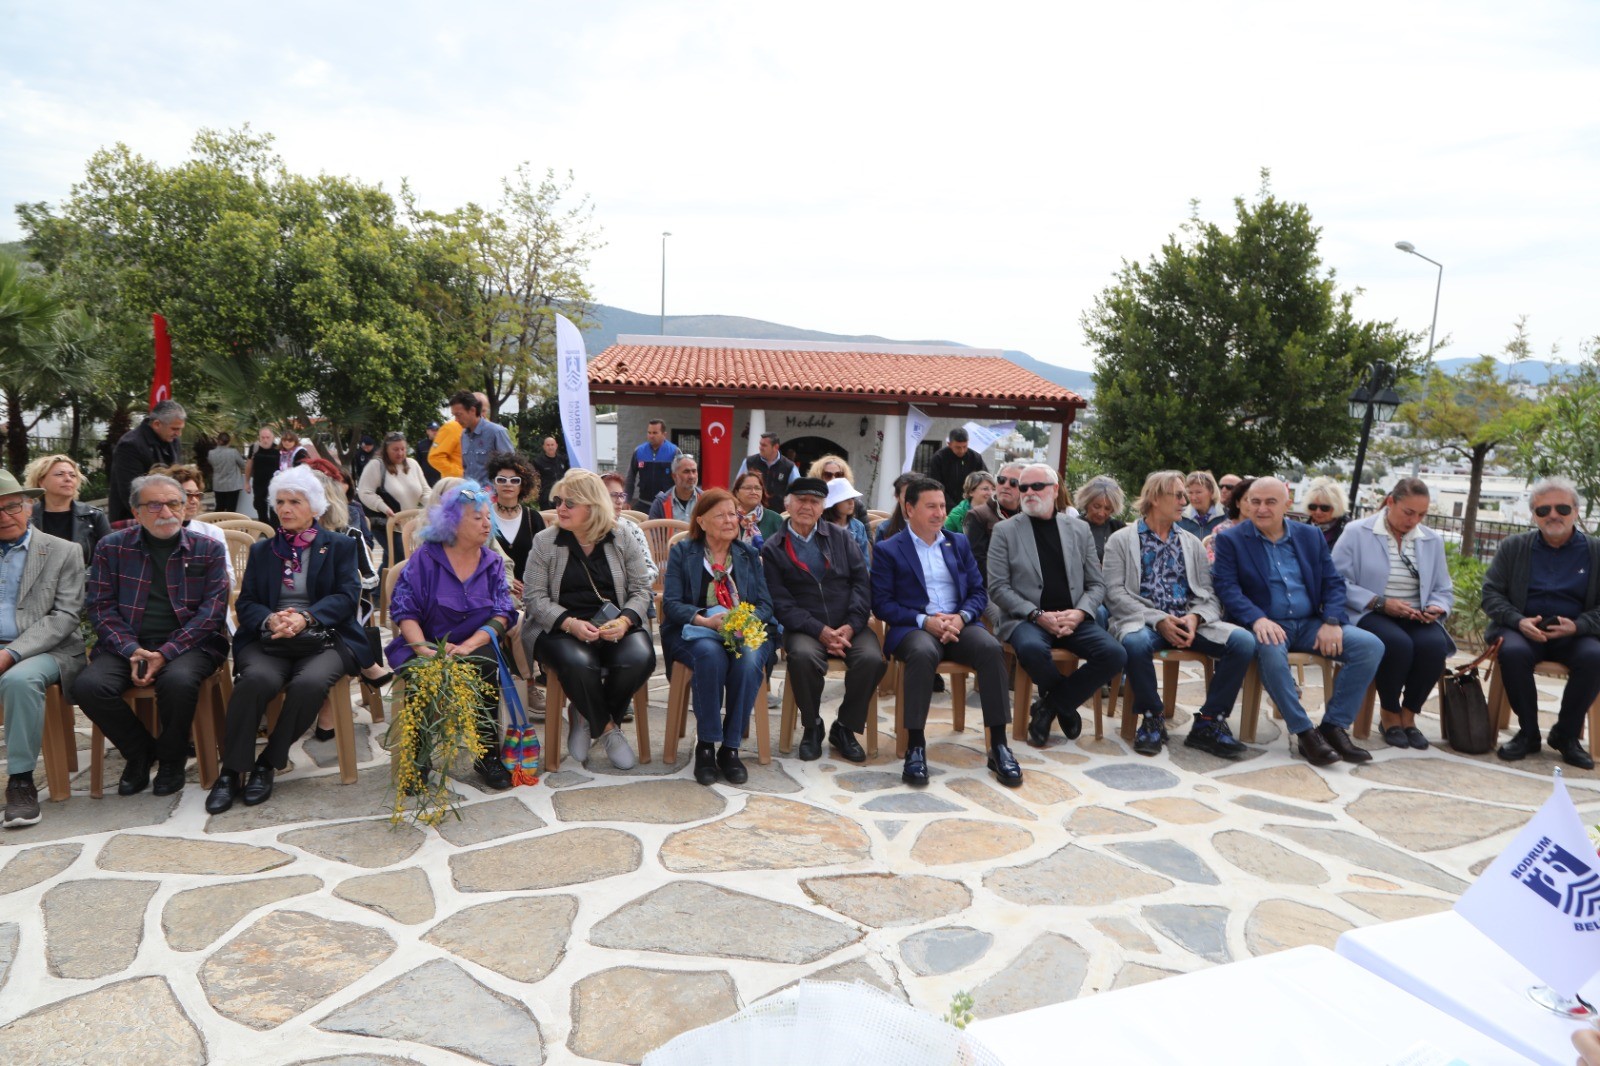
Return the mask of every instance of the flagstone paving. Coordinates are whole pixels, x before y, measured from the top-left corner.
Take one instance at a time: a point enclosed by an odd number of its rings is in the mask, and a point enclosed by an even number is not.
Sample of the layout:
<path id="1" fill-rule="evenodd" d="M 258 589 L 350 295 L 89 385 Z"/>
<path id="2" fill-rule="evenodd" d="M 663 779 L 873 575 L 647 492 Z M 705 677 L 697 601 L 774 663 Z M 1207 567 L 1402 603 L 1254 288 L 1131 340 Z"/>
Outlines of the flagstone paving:
<path id="1" fill-rule="evenodd" d="M 882 706 L 883 748 L 866 766 L 780 757 L 761 767 L 750 742 L 748 787 L 694 785 L 686 744 L 673 765 L 660 761 L 664 714 L 652 714 L 656 760 L 620 773 L 599 753 L 530 787 L 492 796 L 460 781 L 461 815 L 432 830 L 392 825 L 383 727 L 360 722 L 361 780 L 339 785 L 330 743 L 302 742 L 269 803 L 207 819 L 197 785 L 175 798 L 87 798 L 87 759 L 69 803 L 45 803 L 42 824 L 0 834 L 0 1062 L 321 1064 L 634 1062 L 672 1035 L 714 1021 L 803 978 L 868 982 L 938 1015 L 957 991 L 971 992 L 978 1017 L 990 1017 L 1308 943 L 1331 944 L 1344 929 L 1443 910 L 1549 794 L 1552 762 L 1546 755 L 1512 766 L 1448 751 L 1400 752 L 1368 739 L 1374 762 L 1319 771 L 1293 760 L 1267 705 L 1253 757 L 1235 765 L 1180 745 L 1203 688 L 1185 665 L 1171 749 L 1150 760 L 1126 750 L 1110 717 L 1104 737 L 1017 751 L 1027 771 L 1023 788 L 1000 789 L 986 771 L 978 730 L 951 733 L 948 700 L 937 701 L 929 724 L 932 783 L 918 791 L 903 786 L 893 753 L 892 704 Z M 1581 809 L 1600 813 L 1600 777 L 1574 771 L 1566 776 Z M 1547 710 L 1554 712 L 1560 686 L 1540 681 Z M 841 685 L 829 682 L 826 715 L 831 722 Z M 652 710 L 665 707 L 665 684 L 653 681 Z M 1316 677 L 1307 676 L 1307 703 L 1320 701 Z"/>

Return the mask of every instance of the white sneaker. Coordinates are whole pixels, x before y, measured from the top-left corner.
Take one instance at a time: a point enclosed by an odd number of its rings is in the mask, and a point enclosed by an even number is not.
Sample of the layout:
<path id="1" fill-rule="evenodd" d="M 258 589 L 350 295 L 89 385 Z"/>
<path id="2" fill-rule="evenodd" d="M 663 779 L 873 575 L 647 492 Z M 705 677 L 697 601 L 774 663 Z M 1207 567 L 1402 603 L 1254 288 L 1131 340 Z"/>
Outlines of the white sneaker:
<path id="1" fill-rule="evenodd" d="M 635 754 L 621 730 L 615 728 L 603 734 L 601 740 L 607 755 L 614 768 L 621 770 L 629 770 L 636 766 Z"/>
<path id="2" fill-rule="evenodd" d="M 586 761 L 591 747 L 591 730 L 586 718 L 569 705 L 571 720 L 568 742 L 569 755 L 580 763 Z"/>
<path id="3" fill-rule="evenodd" d="M 542 714 L 546 709 L 546 699 L 545 690 L 534 683 L 528 683 L 527 687 L 528 699 L 528 710 Z"/>

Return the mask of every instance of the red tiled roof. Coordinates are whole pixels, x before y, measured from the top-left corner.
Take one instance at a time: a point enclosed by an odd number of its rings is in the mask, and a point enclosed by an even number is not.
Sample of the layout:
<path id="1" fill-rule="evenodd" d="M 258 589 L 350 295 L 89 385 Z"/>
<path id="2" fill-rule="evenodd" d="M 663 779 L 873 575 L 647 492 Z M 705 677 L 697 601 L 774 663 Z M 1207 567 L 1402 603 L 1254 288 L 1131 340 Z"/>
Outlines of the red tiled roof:
<path id="1" fill-rule="evenodd" d="M 614 344 L 592 359 L 589 370 L 591 392 L 617 396 L 723 393 L 745 395 L 782 393 L 794 399 L 836 399 L 868 402 L 1081 408 L 1087 404 L 1078 394 L 1051 382 L 1002 357 L 774 348 L 630 344 Z"/>

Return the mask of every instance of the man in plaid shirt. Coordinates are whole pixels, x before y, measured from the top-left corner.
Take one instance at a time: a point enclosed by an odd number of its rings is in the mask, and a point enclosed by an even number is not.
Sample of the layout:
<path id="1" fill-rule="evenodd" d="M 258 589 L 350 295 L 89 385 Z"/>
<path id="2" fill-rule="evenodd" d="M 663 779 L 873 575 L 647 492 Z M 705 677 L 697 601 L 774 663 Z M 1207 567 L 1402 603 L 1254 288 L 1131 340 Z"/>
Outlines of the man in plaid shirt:
<path id="1" fill-rule="evenodd" d="M 98 543 L 86 585 L 85 612 L 98 637 L 89 664 L 73 683 L 73 699 L 123 755 L 127 763 L 118 787 L 119 795 L 133 795 L 149 785 L 152 761 L 159 763 L 152 791 L 157 797 L 173 794 L 183 787 L 190 733 L 200 686 L 228 656 L 226 629 L 229 581 L 225 549 L 218 541 L 184 530 L 185 497 L 181 486 L 168 476 L 152 475 L 134 480 L 129 497 L 138 525 L 112 533 Z M 122 698 L 133 683 L 153 685 L 160 722 L 160 737 L 154 739 Z"/>

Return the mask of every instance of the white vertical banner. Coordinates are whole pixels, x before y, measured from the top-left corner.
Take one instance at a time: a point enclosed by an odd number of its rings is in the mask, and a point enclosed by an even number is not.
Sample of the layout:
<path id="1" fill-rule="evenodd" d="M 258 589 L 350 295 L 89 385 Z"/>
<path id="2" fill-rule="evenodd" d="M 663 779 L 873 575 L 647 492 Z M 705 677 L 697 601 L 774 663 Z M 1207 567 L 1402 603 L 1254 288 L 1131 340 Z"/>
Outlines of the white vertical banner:
<path id="1" fill-rule="evenodd" d="M 901 473 L 911 472 L 917 448 L 925 436 L 931 424 L 930 417 L 913 405 L 909 405 L 906 417 L 904 455 Z"/>
<path id="2" fill-rule="evenodd" d="M 560 420 L 571 467 L 595 470 L 594 453 L 593 411 L 589 399 L 586 350 L 580 329 L 564 316 L 556 314 L 556 367 Z"/>

